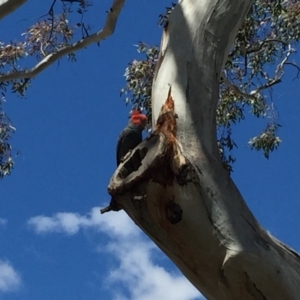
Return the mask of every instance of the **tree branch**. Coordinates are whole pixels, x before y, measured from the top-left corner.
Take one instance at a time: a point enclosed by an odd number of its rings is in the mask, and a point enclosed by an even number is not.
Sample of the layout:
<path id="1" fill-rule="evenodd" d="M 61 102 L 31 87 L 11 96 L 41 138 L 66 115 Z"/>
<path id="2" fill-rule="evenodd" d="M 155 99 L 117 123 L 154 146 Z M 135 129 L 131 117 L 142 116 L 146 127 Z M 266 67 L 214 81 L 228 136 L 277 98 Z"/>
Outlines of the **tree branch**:
<path id="1" fill-rule="evenodd" d="M 224 70 L 221 74 L 221 76 L 225 84 L 230 88 L 231 88 L 236 95 L 239 96 L 249 99 L 256 99 L 255 95 L 256 95 L 262 91 L 271 87 L 281 82 L 282 78 L 284 75 L 284 65 L 291 65 L 298 69 L 298 72 L 297 77 L 300 72 L 300 68 L 295 64 L 290 62 L 288 62 L 288 60 L 291 54 L 295 52 L 295 49 L 294 49 L 289 45 L 279 40 L 267 40 L 262 43 L 260 47 L 255 50 L 255 51 L 259 51 L 262 47 L 264 43 L 271 42 L 280 42 L 286 45 L 288 45 L 288 49 L 285 56 L 281 62 L 277 66 L 274 73 L 274 77 L 270 78 L 267 73 L 265 73 L 261 72 L 262 77 L 267 81 L 267 83 L 260 86 L 254 90 L 253 89 L 250 93 L 246 93 L 239 89 L 239 87 L 228 80 L 228 79 Z M 250 52 L 254 52 L 254 49 L 253 51 Z"/>
<path id="2" fill-rule="evenodd" d="M 114 0 L 112 6 L 108 12 L 107 18 L 104 27 L 99 31 L 93 34 L 70 45 L 64 47 L 55 52 L 48 55 L 37 64 L 30 70 L 14 72 L 0 76 L 0 82 L 8 81 L 16 79 L 31 78 L 35 77 L 45 69 L 56 61 L 60 58 L 68 54 L 72 53 L 81 49 L 93 43 L 96 43 L 104 39 L 113 34 L 117 21 L 119 15 L 126 0 Z"/>
<path id="3" fill-rule="evenodd" d="M 272 86 L 277 84 L 281 82 L 281 78 L 282 76 L 279 78 L 274 78 L 268 81 L 269 82 L 265 84 L 254 90 L 250 92 L 250 95 L 254 95 L 260 92 L 265 89 L 272 87 Z"/>
<path id="4" fill-rule="evenodd" d="M 239 96 L 246 98 L 253 99 L 255 100 L 256 99 L 254 95 L 252 93 L 251 95 L 243 92 L 235 85 L 229 81 L 225 73 L 225 71 L 223 71 L 221 76 L 224 82 L 227 86 L 227 87 L 231 88 L 236 95 Z"/>
<path id="5" fill-rule="evenodd" d="M 284 65 L 286 65 L 289 58 L 291 54 L 295 52 L 295 50 L 289 44 L 287 52 L 284 58 L 281 63 L 277 66 L 275 71 L 274 78 L 270 79 L 267 75 L 266 73 L 265 78 L 268 82 L 265 84 L 254 90 L 250 92 L 250 95 L 254 95 L 260 92 L 265 89 L 269 88 L 281 82 L 281 80 L 284 75 Z"/>
<path id="6" fill-rule="evenodd" d="M 26 2 L 28 1 L 26 0 L 0 0 L 0 20 L 2 19 L 6 16 L 10 14 L 15 10 Z"/>
<path id="7" fill-rule="evenodd" d="M 163 40 L 164 57 L 153 81 L 152 92 L 152 119 L 158 123 L 169 85 L 172 85 L 172 97 L 174 101 L 174 112 L 177 116 L 173 135 L 177 142 L 168 146 L 167 132 L 158 135 L 160 139 L 155 142 L 152 136 L 153 145 L 145 144 L 139 146 L 116 172 L 110 184 L 109 192 L 132 219 L 173 261 L 192 284 L 201 291 L 206 298 L 211 300 L 256 299 L 296 299 L 299 294 L 300 258 L 277 243 L 261 227 L 251 212 L 222 164 L 216 138 L 216 108 L 219 98 L 220 74 L 237 31 L 253 0 L 185 0 L 178 3 L 170 15 L 168 27 L 168 40 Z M 273 80 L 262 74 L 268 85 Z M 181 162 L 177 168 L 172 167 L 177 159 Z M 276 81 L 281 74 L 279 65 L 278 73 L 274 75 Z"/>
<path id="8" fill-rule="evenodd" d="M 258 47 L 255 47 L 249 48 L 246 50 L 246 54 L 250 54 L 251 53 L 260 51 L 265 44 L 274 42 L 275 43 L 282 43 L 283 45 L 287 45 L 287 43 L 281 40 L 277 39 L 267 39 L 263 41 L 262 41 Z"/>
<path id="9" fill-rule="evenodd" d="M 295 63 L 291 62 L 285 62 L 285 65 L 290 65 L 296 68 L 297 70 L 297 74 L 296 77 L 292 80 L 296 80 L 294 79 L 299 78 L 300 71 L 300 67 Z"/>
<path id="10" fill-rule="evenodd" d="M 282 78 L 284 74 L 284 69 L 283 71 L 284 66 L 286 63 L 291 54 L 295 52 L 295 49 L 292 48 L 291 45 L 289 45 L 287 53 L 285 57 L 282 61 L 277 67 L 275 71 L 275 75 L 278 76 L 278 74 L 280 79 Z M 280 72 L 282 73 L 279 73 Z"/>

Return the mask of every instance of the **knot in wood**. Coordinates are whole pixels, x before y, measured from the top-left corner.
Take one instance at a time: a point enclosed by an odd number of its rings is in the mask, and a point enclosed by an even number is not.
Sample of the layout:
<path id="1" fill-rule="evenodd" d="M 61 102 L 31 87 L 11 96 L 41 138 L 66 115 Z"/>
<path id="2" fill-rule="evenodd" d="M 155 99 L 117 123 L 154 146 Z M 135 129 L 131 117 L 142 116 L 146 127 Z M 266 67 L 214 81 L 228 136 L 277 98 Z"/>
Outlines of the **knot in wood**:
<path id="1" fill-rule="evenodd" d="M 172 200 L 169 200 L 169 201 L 166 207 L 166 217 L 170 222 L 171 224 L 175 224 L 181 221 L 182 219 L 182 214 L 183 212 L 180 206 Z"/>

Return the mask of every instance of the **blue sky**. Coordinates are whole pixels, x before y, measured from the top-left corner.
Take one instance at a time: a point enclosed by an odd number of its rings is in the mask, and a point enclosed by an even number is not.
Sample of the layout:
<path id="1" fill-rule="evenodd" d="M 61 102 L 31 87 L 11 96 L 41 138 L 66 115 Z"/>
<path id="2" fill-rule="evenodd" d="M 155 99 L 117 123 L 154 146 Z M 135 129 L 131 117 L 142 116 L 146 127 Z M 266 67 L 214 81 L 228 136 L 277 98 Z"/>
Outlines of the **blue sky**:
<path id="1" fill-rule="evenodd" d="M 52 66 L 34 80 L 24 100 L 8 93 L 4 107 L 17 130 L 11 143 L 19 152 L 12 175 L 1 180 L 0 225 L 0 300 L 58 300 L 62 299 L 79 300 L 83 299 L 146 300 L 150 299 L 179 300 L 201 299 L 199 294 L 171 263 L 123 212 L 100 215 L 99 208 L 110 202 L 106 187 L 115 168 L 115 147 L 119 132 L 127 123 L 129 109 L 118 95 L 125 82 L 123 75 L 127 63 L 138 56 L 133 45 L 141 41 L 151 44 L 159 44 L 161 31 L 156 25 L 158 16 L 170 2 L 162 1 L 156 7 L 151 0 L 141 0 L 138 4 L 131 2 L 126 3 L 118 22 L 115 34 L 101 43 L 100 47 L 94 45 L 77 53 L 77 63 L 71 63 L 64 60 Z M 280 135 L 283 141 L 278 151 L 272 153 L 270 159 L 266 160 L 261 153 L 250 151 L 246 141 L 263 129 L 264 123 L 250 117 L 236 128 L 234 137 L 239 146 L 235 153 L 237 160 L 234 166 L 233 178 L 251 209 L 261 224 L 274 235 L 295 249 L 300 250 L 299 233 L 299 188 L 300 176 L 297 168 L 300 162 L 298 151 L 300 147 L 299 136 L 300 95 L 299 80 L 293 81 L 296 71 L 291 69 L 282 84 L 274 89 L 273 98 L 279 111 Z M 13 14 L 2 21 L 2 39 L 8 41 L 20 38 L 20 33 L 48 11 L 51 1 L 33 0 Z M 94 4 L 89 23 L 97 30 L 104 22 L 105 12 L 110 6 L 110 1 L 105 0 Z M 299 54 L 294 59 L 300 60 Z"/>

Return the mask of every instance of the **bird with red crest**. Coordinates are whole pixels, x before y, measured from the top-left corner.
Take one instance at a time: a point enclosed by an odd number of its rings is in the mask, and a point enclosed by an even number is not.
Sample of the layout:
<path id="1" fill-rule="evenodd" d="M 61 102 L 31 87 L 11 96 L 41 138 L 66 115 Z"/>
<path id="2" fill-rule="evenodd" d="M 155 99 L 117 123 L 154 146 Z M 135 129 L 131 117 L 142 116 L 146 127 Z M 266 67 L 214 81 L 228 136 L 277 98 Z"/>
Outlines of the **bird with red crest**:
<path id="1" fill-rule="evenodd" d="M 131 150 L 133 150 L 136 146 L 142 142 L 142 132 L 145 128 L 147 124 L 147 116 L 143 114 L 137 109 L 133 109 L 130 114 L 130 120 L 128 124 L 121 132 L 119 136 L 117 144 L 116 154 L 117 166 L 121 163 L 122 158 Z"/>

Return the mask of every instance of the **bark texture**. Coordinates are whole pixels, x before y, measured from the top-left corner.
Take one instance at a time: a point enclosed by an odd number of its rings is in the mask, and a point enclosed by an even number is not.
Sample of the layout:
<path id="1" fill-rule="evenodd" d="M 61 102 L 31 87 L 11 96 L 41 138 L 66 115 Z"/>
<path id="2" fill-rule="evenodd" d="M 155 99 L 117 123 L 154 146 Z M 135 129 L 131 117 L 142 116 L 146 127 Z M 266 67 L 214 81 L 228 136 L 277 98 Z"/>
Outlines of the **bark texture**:
<path id="1" fill-rule="evenodd" d="M 0 0 L 0 20 L 2 19 L 6 16 L 10 14 L 26 2 L 26 0 Z"/>
<path id="2" fill-rule="evenodd" d="M 114 196 L 118 203 L 144 232 L 166 253 L 184 274 L 207 299 L 225 300 L 230 299 L 299 299 L 300 273 L 300 258 L 298 254 L 267 233 L 258 223 L 248 208 L 241 195 L 221 163 L 216 140 L 216 128 L 215 119 L 220 73 L 230 46 L 240 24 L 252 3 L 250 0 L 182 0 L 172 13 L 162 39 L 160 60 L 153 85 L 153 124 L 156 124 L 152 135 L 140 144 L 118 168 L 112 178 L 109 187 L 109 192 Z"/>

